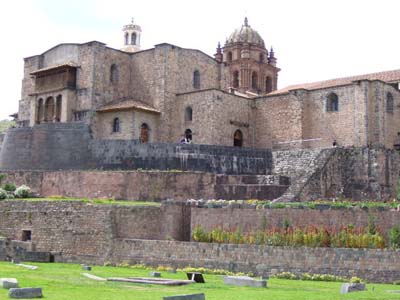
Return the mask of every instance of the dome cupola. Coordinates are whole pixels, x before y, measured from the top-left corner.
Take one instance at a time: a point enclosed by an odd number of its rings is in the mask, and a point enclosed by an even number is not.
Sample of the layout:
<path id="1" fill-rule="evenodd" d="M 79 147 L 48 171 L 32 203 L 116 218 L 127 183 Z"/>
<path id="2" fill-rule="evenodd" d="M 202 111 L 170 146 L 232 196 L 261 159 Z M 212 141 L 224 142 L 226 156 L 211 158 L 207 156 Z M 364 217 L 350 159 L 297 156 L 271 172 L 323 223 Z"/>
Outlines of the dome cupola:
<path id="1" fill-rule="evenodd" d="M 234 31 L 229 37 L 226 42 L 226 46 L 228 46 L 237 43 L 248 44 L 255 45 L 260 47 L 265 48 L 265 44 L 259 33 L 249 26 L 247 16 L 244 21 L 244 23 L 241 27 L 234 30 Z"/>

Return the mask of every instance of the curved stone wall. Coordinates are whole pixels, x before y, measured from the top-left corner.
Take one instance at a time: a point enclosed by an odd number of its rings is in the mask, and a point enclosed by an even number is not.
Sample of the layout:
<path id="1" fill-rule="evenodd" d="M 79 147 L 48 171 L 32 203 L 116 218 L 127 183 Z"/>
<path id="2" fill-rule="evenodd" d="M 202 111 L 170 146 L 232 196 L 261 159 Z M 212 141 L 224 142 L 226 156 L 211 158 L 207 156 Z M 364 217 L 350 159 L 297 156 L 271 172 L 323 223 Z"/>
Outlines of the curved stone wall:
<path id="1" fill-rule="evenodd" d="M 7 133 L 0 154 L 0 170 L 46 170 L 97 169 L 120 170 L 148 169 L 159 170 L 180 170 L 199 171 L 224 174 L 244 174 L 259 175 L 271 174 L 272 164 L 272 152 L 268 149 L 256 149 L 206 145 L 185 145 L 162 143 L 155 143 L 143 144 L 133 140 L 97 140 L 91 138 L 89 127 L 82 123 L 50 123 L 37 125 L 32 127 L 10 129 Z"/>
<path id="2" fill-rule="evenodd" d="M 90 136 L 88 127 L 82 123 L 50 123 L 48 124 L 42 124 L 32 127 L 16 128 L 8 130 L 3 143 L 0 154 L 0 170 L 42 170 L 73 169 L 88 168 L 90 164 L 90 159 L 89 144 Z"/>

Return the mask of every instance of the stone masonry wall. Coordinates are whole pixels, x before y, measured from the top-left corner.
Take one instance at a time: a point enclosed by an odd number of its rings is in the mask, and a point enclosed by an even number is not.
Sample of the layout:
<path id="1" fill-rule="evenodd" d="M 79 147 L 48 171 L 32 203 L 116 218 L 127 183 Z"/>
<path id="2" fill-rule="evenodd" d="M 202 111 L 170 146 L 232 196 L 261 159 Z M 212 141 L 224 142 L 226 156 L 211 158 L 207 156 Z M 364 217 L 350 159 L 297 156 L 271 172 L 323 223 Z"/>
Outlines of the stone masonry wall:
<path id="1" fill-rule="evenodd" d="M 194 92 L 177 95 L 177 100 L 174 104 L 174 115 L 175 125 L 171 127 L 176 141 L 184 133 L 186 129 L 190 129 L 193 134 L 193 142 L 197 144 L 217 144 L 227 146 L 233 146 L 235 130 L 240 130 L 243 135 L 243 147 L 254 147 L 256 138 L 254 135 L 254 119 L 251 108 L 251 100 L 223 92 L 215 89 Z M 191 106 L 193 113 L 193 121 L 185 121 L 185 109 Z"/>
<path id="2" fill-rule="evenodd" d="M 63 259 L 68 260 L 78 256 L 80 260 L 87 259 L 98 262 L 108 255 L 115 238 L 139 238 L 163 240 L 171 238 L 178 240 L 188 239 L 188 235 L 184 237 L 182 209 L 182 205 L 170 205 L 165 207 L 121 206 L 97 205 L 77 201 L 72 202 L 52 201 L 31 202 L 23 201 L 0 201 L 0 235 L 13 240 L 22 240 L 22 230 L 31 230 L 32 248 L 36 251 L 44 251 L 56 253 L 62 253 Z"/>
<path id="3" fill-rule="evenodd" d="M 286 149 L 289 148 L 299 148 L 298 141 L 302 139 L 302 102 L 293 94 L 281 95 L 256 99 L 256 118 L 255 132 L 257 137 L 256 147 L 261 148 Z"/>
<path id="4" fill-rule="evenodd" d="M 89 147 L 90 134 L 87 128 L 84 124 L 76 123 L 45 123 L 34 127 L 16 128 L 8 130 L 0 154 L 0 169 L 12 169 L 16 170 L 31 169 L 78 169 L 86 166 L 90 159 L 88 145 Z"/>
<path id="5" fill-rule="evenodd" d="M 396 192 L 398 185 L 400 161 L 400 157 L 398 151 L 385 149 L 381 147 L 368 147 L 364 148 L 336 148 L 332 155 L 326 159 L 325 163 L 311 175 L 298 196 L 301 201 L 308 201 L 317 197 L 329 198 L 332 197 L 342 197 L 362 201 L 367 199 L 375 201 L 390 200 L 396 198 Z"/>
<path id="6" fill-rule="evenodd" d="M 400 277 L 400 251 L 361 249 L 347 249 L 276 247 L 249 245 L 212 244 L 176 241 L 189 239 L 190 218 L 201 221 L 205 227 L 222 222 L 242 222 L 244 226 L 248 223 L 258 227 L 262 216 L 266 213 L 268 224 L 279 223 L 285 217 L 290 218 L 293 225 L 296 221 L 302 224 L 310 219 L 315 224 L 328 221 L 334 224 L 341 222 L 352 222 L 357 226 L 358 222 L 365 222 L 368 213 L 358 209 L 351 210 L 323 211 L 304 209 L 280 209 L 268 210 L 191 208 L 185 205 L 171 203 L 157 207 L 148 207 L 100 205 L 75 201 L 0 201 L 0 235 L 21 244 L 22 230 L 31 230 L 32 242 L 22 242 L 30 249 L 35 251 L 52 252 L 56 261 L 101 264 L 105 262 L 119 263 L 123 262 L 180 267 L 188 266 L 226 269 L 237 272 L 253 272 L 259 274 L 287 271 L 298 273 L 305 272 L 346 276 L 357 276 L 375 282 L 392 282 Z M 398 211 L 370 211 L 380 225 L 391 220 L 398 225 Z M 4 241 L 0 241 L 0 258 L 4 258 Z"/>
<path id="7" fill-rule="evenodd" d="M 265 175 L 233 176 L 196 172 L 160 172 L 150 171 L 146 172 L 128 171 L 57 171 L 53 172 L 41 171 L 8 171 L 2 173 L 7 175 L 5 182 L 14 182 L 18 185 L 24 184 L 29 186 L 35 195 L 39 195 L 43 197 L 58 195 L 66 197 L 87 198 L 108 198 L 128 200 L 159 201 L 167 199 L 181 200 L 194 199 L 274 199 L 278 197 L 287 189 L 288 181 L 286 177 L 277 177 Z"/>
<path id="8" fill-rule="evenodd" d="M 100 169 L 125 169 L 188 170 L 228 174 L 270 174 L 272 165 L 272 155 L 270 150 L 204 145 L 189 145 L 154 143 L 142 144 L 134 140 L 101 140 L 91 139 L 91 129 L 82 123 L 45 123 L 33 127 L 12 129 L 8 131 L 0 153 L 0 170 L 39 170 Z"/>
<path id="9" fill-rule="evenodd" d="M 115 263 L 125 261 L 132 264 L 143 263 L 155 266 L 161 265 L 165 266 L 182 267 L 188 266 L 197 267 L 203 267 L 215 269 L 225 269 L 236 272 L 252 272 L 259 275 L 269 274 L 273 271 L 281 272 L 286 271 L 301 273 L 333 274 L 347 277 L 358 276 L 369 281 L 391 283 L 400 277 L 400 251 L 360 249 L 341 249 L 294 247 L 278 247 L 247 245 L 193 243 L 170 241 L 156 241 L 121 239 L 114 242 L 113 252 L 108 258 Z"/>
<path id="10" fill-rule="evenodd" d="M 93 140 L 91 144 L 91 149 L 93 153 L 94 167 L 108 169 L 133 169 L 180 170 L 190 170 L 224 174 L 270 174 L 272 162 L 272 155 L 270 150 L 260 150 L 256 149 L 193 144 L 189 145 L 155 143 L 141 144 L 136 141 L 116 140 Z"/>
<path id="11" fill-rule="evenodd" d="M 96 138 L 101 139 L 112 139 L 139 140 L 141 132 L 141 127 L 144 122 L 148 125 L 148 134 L 149 142 L 156 142 L 158 138 L 158 114 L 141 112 L 142 111 L 129 110 L 125 111 L 120 111 L 106 112 L 98 114 L 96 120 Z M 115 118 L 119 118 L 119 132 L 113 132 L 113 123 Z"/>

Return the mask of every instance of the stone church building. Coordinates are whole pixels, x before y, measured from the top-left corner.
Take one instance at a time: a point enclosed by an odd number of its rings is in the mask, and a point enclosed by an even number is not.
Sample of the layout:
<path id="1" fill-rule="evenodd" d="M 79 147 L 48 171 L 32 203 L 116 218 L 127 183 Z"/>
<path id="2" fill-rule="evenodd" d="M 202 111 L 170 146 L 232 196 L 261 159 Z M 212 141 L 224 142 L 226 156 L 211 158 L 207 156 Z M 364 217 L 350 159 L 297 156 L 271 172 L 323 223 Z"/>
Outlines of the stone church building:
<path id="1" fill-rule="evenodd" d="M 159 44 L 152 49 L 140 50 L 141 28 L 133 22 L 123 27 L 123 48 L 119 50 L 108 47 L 103 43 L 96 41 L 79 44 L 60 44 L 41 54 L 25 58 L 24 75 L 18 117 L 19 127 L 26 127 L 48 122 L 82 122 L 89 125 L 93 139 L 111 139 L 175 143 L 184 135 L 195 144 L 203 144 L 276 149 L 332 147 L 332 145 L 361 147 L 371 145 L 379 145 L 390 149 L 396 143 L 400 129 L 400 70 L 383 72 L 291 86 L 278 90 L 278 74 L 277 59 L 272 48 L 268 50 L 263 39 L 246 18 L 241 26 L 233 31 L 223 46 L 218 45 L 214 58 L 197 49 L 188 49 L 165 43 Z"/>

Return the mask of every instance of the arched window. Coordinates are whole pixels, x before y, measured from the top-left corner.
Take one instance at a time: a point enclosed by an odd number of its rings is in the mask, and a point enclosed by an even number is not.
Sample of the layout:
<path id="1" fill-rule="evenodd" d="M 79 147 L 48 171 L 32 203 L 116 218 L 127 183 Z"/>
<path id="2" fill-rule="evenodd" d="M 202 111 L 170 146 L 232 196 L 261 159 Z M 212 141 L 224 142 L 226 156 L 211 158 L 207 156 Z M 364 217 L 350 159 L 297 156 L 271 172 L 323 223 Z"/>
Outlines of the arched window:
<path id="1" fill-rule="evenodd" d="M 133 34 L 132 32 L 131 39 L 131 43 L 132 45 L 136 45 L 137 41 L 137 36 L 135 32 Z"/>
<path id="2" fill-rule="evenodd" d="M 186 106 L 185 113 L 185 121 L 188 122 L 192 121 L 193 113 L 193 111 L 191 107 L 189 105 L 187 108 Z"/>
<path id="3" fill-rule="evenodd" d="M 191 129 L 186 129 L 185 132 L 185 138 L 189 144 L 190 142 L 191 144 L 192 138 L 192 133 Z"/>
<path id="4" fill-rule="evenodd" d="M 149 128 L 147 124 L 145 123 L 144 122 L 141 126 L 140 137 L 140 142 L 143 143 L 148 143 L 149 139 Z"/>
<path id="5" fill-rule="evenodd" d="M 232 85 L 234 88 L 238 88 L 239 86 L 239 71 L 234 71 L 233 74 L 233 78 Z"/>
<path id="6" fill-rule="evenodd" d="M 252 88 L 255 90 L 259 89 L 258 88 L 258 76 L 257 72 L 253 71 L 252 74 Z"/>
<path id="7" fill-rule="evenodd" d="M 272 78 L 268 76 L 267 75 L 265 84 L 266 88 L 266 93 L 268 93 L 272 92 Z"/>
<path id="8" fill-rule="evenodd" d="M 36 122 L 37 124 L 41 124 L 40 123 L 43 119 L 43 115 L 44 111 L 43 106 L 43 100 L 41 97 L 38 101 L 37 111 Z"/>
<path id="9" fill-rule="evenodd" d="M 119 78 L 118 68 L 117 65 L 113 64 L 112 64 L 110 68 L 110 82 L 113 83 L 117 83 Z"/>
<path id="10" fill-rule="evenodd" d="M 264 62 L 264 57 L 263 53 L 260 53 L 259 56 L 259 60 L 260 62 Z"/>
<path id="11" fill-rule="evenodd" d="M 227 62 L 230 63 L 231 63 L 233 58 L 231 57 L 233 57 L 232 52 L 228 52 L 227 57 Z"/>
<path id="12" fill-rule="evenodd" d="M 234 140 L 233 145 L 236 147 L 242 147 L 243 145 L 243 135 L 241 131 L 240 130 L 236 130 L 234 134 Z"/>
<path id="13" fill-rule="evenodd" d="M 52 122 L 54 117 L 54 99 L 53 97 L 49 97 L 46 99 L 45 110 L 45 122 Z"/>
<path id="14" fill-rule="evenodd" d="M 197 70 L 196 69 L 193 73 L 193 86 L 195 89 L 199 89 L 200 87 L 200 72 Z"/>
<path id="15" fill-rule="evenodd" d="M 129 43 L 129 35 L 127 32 L 125 35 L 125 45 L 128 45 Z"/>
<path id="16" fill-rule="evenodd" d="M 394 101 L 393 96 L 389 91 L 386 96 L 386 112 L 391 113 L 393 113 L 394 109 Z"/>
<path id="17" fill-rule="evenodd" d="M 119 118 L 114 118 L 113 123 L 112 132 L 116 133 L 119 132 L 120 132 L 120 122 Z"/>
<path id="18" fill-rule="evenodd" d="M 326 107 L 326 111 L 331 112 L 337 112 L 339 109 L 339 99 L 336 93 L 331 93 L 327 96 Z"/>
<path id="19" fill-rule="evenodd" d="M 62 95 L 58 95 L 56 99 L 56 115 L 55 120 L 56 122 L 60 122 L 61 120 L 62 102 Z"/>

